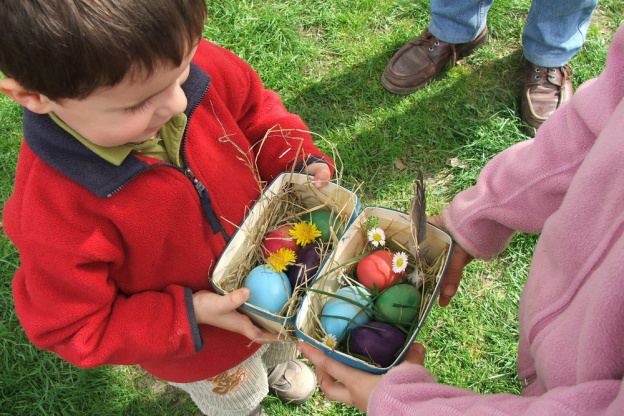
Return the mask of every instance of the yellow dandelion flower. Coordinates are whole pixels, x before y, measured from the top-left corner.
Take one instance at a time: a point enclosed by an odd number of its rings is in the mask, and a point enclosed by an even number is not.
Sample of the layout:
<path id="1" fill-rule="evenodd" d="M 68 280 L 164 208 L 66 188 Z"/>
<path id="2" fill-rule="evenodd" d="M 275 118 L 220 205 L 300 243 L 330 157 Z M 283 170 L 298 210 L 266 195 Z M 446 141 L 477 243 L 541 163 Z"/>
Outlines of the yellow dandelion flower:
<path id="1" fill-rule="evenodd" d="M 303 247 L 310 243 L 315 239 L 321 236 L 322 234 L 314 223 L 304 221 L 299 223 L 295 223 L 292 229 L 289 230 L 289 234 L 294 238 L 297 244 Z"/>
<path id="2" fill-rule="evenodd" d="M 280 272 L 285 271 L 289 264 L 296 262 L 296 255 L 294 251 L 286 248 L 282 248 L 273 253 L 272 252 L 267 260 L 275 271 Z"/>

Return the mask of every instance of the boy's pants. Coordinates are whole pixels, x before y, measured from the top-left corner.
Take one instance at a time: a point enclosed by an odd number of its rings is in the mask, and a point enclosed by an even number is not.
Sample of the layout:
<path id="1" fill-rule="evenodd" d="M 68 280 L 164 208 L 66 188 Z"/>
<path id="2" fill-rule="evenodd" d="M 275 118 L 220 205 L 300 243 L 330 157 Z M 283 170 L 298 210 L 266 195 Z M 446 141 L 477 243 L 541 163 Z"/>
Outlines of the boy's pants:
<path id="1" fill-rule="evenodd" d="M 204 414 L 212 416 L 243 416 L 251 414 L 258 406 L 268 393 L 268 369 L 274 366 L 291 360 L 296 357 L 296 344 L 291 342 L 280 342 L 262 346 L 256 353 L 239 365 L 213 378 L 191 383 L 176 383 L 170 382 L 170 384 L 187 392 L 198 407 Z"/>

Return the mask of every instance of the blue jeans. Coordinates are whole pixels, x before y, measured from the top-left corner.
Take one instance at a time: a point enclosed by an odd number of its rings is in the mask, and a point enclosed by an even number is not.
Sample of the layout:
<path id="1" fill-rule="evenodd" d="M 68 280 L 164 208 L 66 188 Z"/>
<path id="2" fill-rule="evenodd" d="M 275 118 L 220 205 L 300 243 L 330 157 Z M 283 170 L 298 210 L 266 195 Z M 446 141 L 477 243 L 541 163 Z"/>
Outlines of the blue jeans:
<path id="1" fill-rule="evenodd" d="M 582 48 L 589 25 L 591 16 L 599 0 L 533 0 L 526 21 L 522 37 L 523 52 L 526 59 L 536 65 L 547 67 L 559 67 L 565 65 Z M 466 43 L 475 39 L 485 27 L 488 12 L 494 0 L 430 0 L 431 18 L 429 30 L 434 36 L 448 43 Z"/>

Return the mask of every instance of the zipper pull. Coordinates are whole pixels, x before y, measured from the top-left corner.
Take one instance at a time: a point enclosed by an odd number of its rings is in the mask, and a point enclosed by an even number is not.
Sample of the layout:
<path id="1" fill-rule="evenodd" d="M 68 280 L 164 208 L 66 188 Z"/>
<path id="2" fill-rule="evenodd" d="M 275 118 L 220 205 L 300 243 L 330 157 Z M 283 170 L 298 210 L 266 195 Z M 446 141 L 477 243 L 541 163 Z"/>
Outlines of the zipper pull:
<path id="1" fill-rule="evenodd" d="M 186 168 L 185 174 L 192 182 L 199 195 L 202 206 L 206 217 L 214 234 L 221 233 L 227 243 L 230 238 L 224 230 L 213 209 L 210 196 L 206 188 L 201 181 L 198 180 L 190 168 Z"/>
<path id="2" fill-rule="evenodd" d="M 203 198 L 204 193 L 208 193 L 206 188 L 201 181 L 198 180 L 190 168 L 187 168 L 185 171 L 186 176 L 191 180 L 193 184 L 200 196 L 201 197 Z"/>
<path id="3" fill-rule="evenodd" d="M 200 195 L 200 196 L 207 192 L 207 191 L 204 185 L 198 179 L 194 178 L 192 180 L 197 191 Z"/>

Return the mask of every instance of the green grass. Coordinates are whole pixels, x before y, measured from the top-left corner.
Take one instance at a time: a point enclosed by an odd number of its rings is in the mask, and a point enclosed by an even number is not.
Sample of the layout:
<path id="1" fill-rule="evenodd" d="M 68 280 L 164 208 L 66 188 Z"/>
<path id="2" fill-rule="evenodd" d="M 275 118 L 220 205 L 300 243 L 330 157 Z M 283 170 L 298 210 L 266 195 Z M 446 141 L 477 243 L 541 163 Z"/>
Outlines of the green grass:
<path id="1" fill-rule="evenodd" d="M 482 166 L 498 152 L 525 138 L 519 116 L 522 67 L 520 36 L 530 1 L 526 0 L 498 0 L 489 14 L 490 41 L 425 89 L 405 97 L 388 94 L 378 82 L 387 62 L 398 48 L 425 28 L 429 20 L 428 1 L 382 0 L 277 0 L 211 2 L 204 37 L 243 56 L 260 74 L 268 88 L 279 91 L 288 109 L 301 115 L 312 131 L 319 134 L 318 146 L 330 152 L 333 145 L 342 159 L 342 180 L 348 184 L 361 184 L 360 196 L 364 205 L 375 204 L 407 210 L 411 183 L 419 166 L 426 172 L 429 214 L 438 214 L 457 192 L 473 184 Z M 4 367 L 0 374 L 0 415 L 182 415 L 199 414 L 188 397 L 134 367 L 106 367 L 86 371 L 65 363 L 53 354 L 35 349 L 25 337 L 14 311 L 10 282 L 20 260 L 15 249 L 2 233 L 0 240 L 0 355 Z M 434 308 L 419 339 L 427 348 L 426 364 L 443 382 L 485 393 L 520 392 L 520 384 L 515 375 L 518 300 L 529 266 L 537 235 L 516 235 L 508 249 L 490 263 L 475 261 L 467 269 L 459 293 L 448 308 Z M 617 27 L 623 23 L 624 5 L 618 0 L 603 0 L 594 15 L 585 47 L 572 61 L 575 87 L 603 70 L 607 47 Z M 9 197 L 21 138 L 20 108 L 3 95 L 0 100 L 0 204 Z M 269 415 L 358 415 L 362 413 L 350 407 L 330 402 L 320 392 L 300 408 L 284 405 L 271 395 L 263 402 Z"/>

